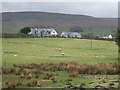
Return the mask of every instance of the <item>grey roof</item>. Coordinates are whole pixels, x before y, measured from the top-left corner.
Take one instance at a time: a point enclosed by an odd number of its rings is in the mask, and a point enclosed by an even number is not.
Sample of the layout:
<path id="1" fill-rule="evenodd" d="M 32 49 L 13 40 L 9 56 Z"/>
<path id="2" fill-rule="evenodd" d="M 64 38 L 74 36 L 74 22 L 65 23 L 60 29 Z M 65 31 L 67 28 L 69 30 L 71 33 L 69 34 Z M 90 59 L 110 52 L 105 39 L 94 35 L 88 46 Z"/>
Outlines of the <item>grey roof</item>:
<path id="1" fill-rule="evenodd" d="M 95 36 L 104 37 L 108 37 L 110 35 L 97 35 Z"/>
<path id="2" fill-rule="evenodd" d="M 70 35 L 68 36 L 81 36 L 79 33 L 75 32 L 62 32 L 62 35 L 66 36 Z"/>

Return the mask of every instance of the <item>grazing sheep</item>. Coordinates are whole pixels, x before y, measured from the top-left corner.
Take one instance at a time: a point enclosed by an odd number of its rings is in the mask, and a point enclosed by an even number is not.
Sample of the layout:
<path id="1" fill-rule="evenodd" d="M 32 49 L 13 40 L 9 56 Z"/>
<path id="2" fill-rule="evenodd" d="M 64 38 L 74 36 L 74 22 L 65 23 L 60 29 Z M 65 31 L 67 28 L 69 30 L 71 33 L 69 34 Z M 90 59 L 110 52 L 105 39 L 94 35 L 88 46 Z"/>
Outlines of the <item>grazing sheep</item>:
<path id="1" fill-rule="evenodd" d="M 63 56 L 66 54 L 62 53 Z"/>
<path id="2" fill-rule="evenodd" d="M 59 51 L 62 51 L 61 47 L 60 49 L 59 47 Z"/>
<path id="3" fill-rule="evenodd" d="M 16 56 L 17 56 L 17 54 L 13 55 Z"/>

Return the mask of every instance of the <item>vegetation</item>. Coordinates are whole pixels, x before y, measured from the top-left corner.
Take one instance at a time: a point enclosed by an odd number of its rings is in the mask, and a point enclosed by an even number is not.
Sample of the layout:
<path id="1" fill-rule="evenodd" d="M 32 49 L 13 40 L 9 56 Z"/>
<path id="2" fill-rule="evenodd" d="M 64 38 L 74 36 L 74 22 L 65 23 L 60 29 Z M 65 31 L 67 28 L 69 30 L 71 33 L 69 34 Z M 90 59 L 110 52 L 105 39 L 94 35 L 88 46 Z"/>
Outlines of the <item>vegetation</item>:
<path id="1" fill-rule="evenodd" d="M 92 50 L 91 47 L 91 41 L 86 39 L 78 39 L 60 38 L 6 38 L 8 39 L 3 38 L 2 43 L 3 41 L 3 63 L 6 62 L 7 66 L 10 65 L 14 64 L 12 63 L 20 64 L 33 62 L 38 63 L 51 62 L 68 61 L 75 61 L 83 63 L 91 63 L 104 62 L 108 63 L 109 62 L 117 62 L 117 52 L 118 48 L 115 42 L 113 41 L 112 41 L 92 40 L 93 46 Z M 62 52 L 66 53 L 64 54 L 66 55 L 62 56 Z M 61 47 L 62 51 L 59 50 Z M 13 56 L 16 55 L 18 56 Z"/>
<path id="2" fill-rule="evenodd" d="M 120 48 L 120 28 L 118 28 L 117 32 L 116 43 Z"/>
<path id="3" fill-rule="evenodd" d="M 111 82 L 115 84 L 111 87 L 117 87 L 118 79 L 117 81 L 118 78 L 116 74 L 119 73 L 118 68 L 117 70 L 118 65 L 117 60 L 117 47 L 115 42 L 111 41 L 105 41 L 93 40 L 93 48 L 90 47 L 90 40 L 80 39 L 58 38 L 7 38 L 3 38 L 3 68 L 3 87 L 14 88 L 14 87 L 18 88 L 25 87 L 45 87 L 50 88 L 48 87 L 56 88 L 54 87 L 71 88 L 99 88 L 103 87 L 106 88 L 110 88 Z M 101 83 L 101 85 L 98 84 Z M 106 82 L 108 83 L 103 83 Z"/>
<path id="4" fill-rule="evenodd" d="M 30 27 L 25 27 L 21 29 L 20 32 L 21 33 L 28 34 L 30 31 Z"/>
<path id="5" fill-rule="evenodd" d="M 52 63 L 36 64 L 37 63 L 25 64 L 19 65 L 13 64 L 13 67 L 6 68 L 3 68 L 3 74 L 6 75 L 12 74 L 13 75 L 16 77 L 17 74 L 18 79 L 22 79 L 20 83 L 20 81 L 15 82 L 17 81 L 9 82 L 11 81 L 7 81 L 3 84 L 5 85 L 9 88 L 13 88 L 21 86 L 30 87 L 41 87 L 45 84 L 42 83 L 44 82 L 39 80 L 41 80 L 50 81 L 48 82 L 54 85 L 54 84 L 58 84 L 58 85 L 60 88 L 62 83 L 62 87 L 67 88 L 72 88 L 70 87 L 77 89 L 83 88 L 83 86 L 86 86 L 90 88 L 89 85 L 89 84 L 84 83 L 80 84 L 76 84 L 78 85 L 76 86 L 71 83 L 74 79 L 75 78 L 79 78 L 77 79 L 83 78 L 83 75 L 90 74 L 94 76 L 100 74 L 100 75 L 104 74 L 107 76 L 103 79 L 106 80 L 107 79 L 109 74 L 111 75 L 118 74 L 119 72 L 117 68 L 120 65 L 117 63 L 110 63 L 106 64 L 102 63 L 94 64 L 83 64 L 76 62 L 60 62 L 54 63 L 50 62 Z M 65 74 L 68 74 L 68 78 L 64 79 L 63 78 L 59 79 L 61 77 L 61 73 L 59 72 L 68 72 Z M 105 88 L 109 88 L 111 87 L 107 86 L 100 85 L 100 87 Z M 25 83 L 22 81 L 24 80 L 28 81 Z M 115 87 L 115 83 L 112 83 L 112 87 L 114 85 Z M 95 89 L 98 86 L 94 86 Z M 63 84 L 67 85 L 67 86 L 63 86 L 65 85 Z M 88 81 L 89 83 L 91 82 L 89 81 Z"/>

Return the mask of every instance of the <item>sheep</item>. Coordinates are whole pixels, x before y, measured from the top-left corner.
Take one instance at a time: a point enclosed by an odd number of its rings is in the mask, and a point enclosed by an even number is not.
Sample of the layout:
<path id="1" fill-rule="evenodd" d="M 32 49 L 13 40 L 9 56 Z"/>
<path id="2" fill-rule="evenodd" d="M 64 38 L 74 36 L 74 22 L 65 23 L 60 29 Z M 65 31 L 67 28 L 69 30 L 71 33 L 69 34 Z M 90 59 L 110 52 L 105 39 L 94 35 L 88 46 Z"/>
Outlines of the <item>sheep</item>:
<path id="1" fill-rule="evenodd" d="M 66 54 L 62 53 L 62 57 L 63 56 Z"/>
<path id="2" fill-rule="evenodd" d="M 60 49 L 59 47 L 59 51 L 62 51 L 61 47 Z"/>
<path id="3" fill-rule="evenodd" d="M 13 55 L 16 56 L 17 56 L 17 54 Z"/>

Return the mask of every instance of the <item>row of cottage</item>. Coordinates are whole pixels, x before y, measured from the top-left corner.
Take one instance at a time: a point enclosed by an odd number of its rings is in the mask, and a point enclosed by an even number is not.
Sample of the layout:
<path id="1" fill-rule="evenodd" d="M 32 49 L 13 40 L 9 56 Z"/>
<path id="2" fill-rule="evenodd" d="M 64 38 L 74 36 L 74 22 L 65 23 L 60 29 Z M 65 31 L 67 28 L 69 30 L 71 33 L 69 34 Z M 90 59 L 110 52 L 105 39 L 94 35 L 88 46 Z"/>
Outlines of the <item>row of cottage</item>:
<path id="1" fill-rule="evenodd" d="M 54 29 L 56 28 L 30 28 L 30 32 L 27 34 L 33 34 L 39 36 L 43 35 L 44 36 L 57 36 L 58 34 L 56 30 Z M 82 37 L 79 33 L 75 32 L 63 32 L 62 31 L 61 36 L 68 38 L 66 37 L 74 37 L 81 38 Z"/>
<path id="2" fill-rule="evenodd" d="M 58 34 L 56 30 L 54 29 L 56 28 L 30 28 L 30 32 L 27 34 L 34 34 L 32 35 L 43 36 L 41 35 L 46 36 L 57 36 Z M 65 38 L 69 37 L 73 37 L 80 38 L 83 36 L 77 32 L 62 32 L 60 36 L 67 37 Z M 103 38 L 107 38 L 111 39 L 114 38 L 112 35 L 96 35 L 96 37 Z"/>

